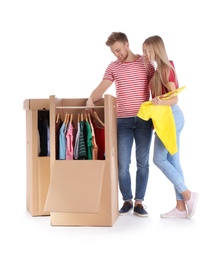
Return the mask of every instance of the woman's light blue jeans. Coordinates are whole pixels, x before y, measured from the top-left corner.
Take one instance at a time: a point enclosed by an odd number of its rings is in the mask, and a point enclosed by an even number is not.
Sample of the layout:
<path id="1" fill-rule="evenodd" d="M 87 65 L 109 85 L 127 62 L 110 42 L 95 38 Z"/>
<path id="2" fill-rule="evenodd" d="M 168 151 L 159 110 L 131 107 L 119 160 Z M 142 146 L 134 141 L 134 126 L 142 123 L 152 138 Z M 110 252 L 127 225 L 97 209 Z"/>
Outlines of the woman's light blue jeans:
<path id="1" fill-rule="evenodd" d="M 119 187 L 124 201 L 129 201 L 133 199 L 133 196 L 131 184 L 130 166 L 131 160 L 131 155 L 133 143 L 135 140 L 136 166 L 136 177 L 135 196 L 134 200 L 143 201 L 147 187 L 149 171 L 149 154 L 152 136 L 152 120 L 145 121 L 137 117 L 130 117 L 128 118 L 118 118 L 117 121 L 118 150 L 118 165 Z"/>
<path id="2" fill-rule="evenodd" d="M 154 147 L 153 161 L 155 165 L 159 168 L 172 183 L 174 186 L 175 191 L 176 195 L 176 200 L 183 200 L 181 193 L 188 189 L 187 188 L 184 181 L 184 177 L 182 169 L 180 163 L 180 157 L 179 153 L 180 143 L 180 134 L 184 126 L 184 117 L 183 113 L 179 107 L 178 105 L 172 105 L 172 110 L 176 126 L 176 133 L 178 149 L 178 152 L 173 155 L 170 155 L 170 154 L 164 146 L 163 144 L 155 132 L 155 136 Z"/>

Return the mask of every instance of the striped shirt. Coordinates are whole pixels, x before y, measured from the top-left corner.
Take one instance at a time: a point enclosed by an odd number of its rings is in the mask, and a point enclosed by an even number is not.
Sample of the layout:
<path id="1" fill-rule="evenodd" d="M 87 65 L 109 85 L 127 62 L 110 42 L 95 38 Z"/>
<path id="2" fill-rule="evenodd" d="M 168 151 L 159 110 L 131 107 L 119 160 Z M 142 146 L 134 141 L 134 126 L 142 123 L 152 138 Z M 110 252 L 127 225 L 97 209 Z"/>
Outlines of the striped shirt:
<path id="1" fill-rule="evenodd" d="M 149 86 L 149 82 L 154 72 L 154 67 L 150 64 L 148 68 L 145 67 L 143 63 L 143 57 L 139 55 L 139 58 L 132 62 L 122 62 L 118 60 L 110 63 L 105 72 L 103 79 L 108 80 L 115 82 L 116 92 L 117 114 L 117 118 L 121 118 L 134 117 L 136 116 L 142 103 L 149 100 L 150 95 Z"/>

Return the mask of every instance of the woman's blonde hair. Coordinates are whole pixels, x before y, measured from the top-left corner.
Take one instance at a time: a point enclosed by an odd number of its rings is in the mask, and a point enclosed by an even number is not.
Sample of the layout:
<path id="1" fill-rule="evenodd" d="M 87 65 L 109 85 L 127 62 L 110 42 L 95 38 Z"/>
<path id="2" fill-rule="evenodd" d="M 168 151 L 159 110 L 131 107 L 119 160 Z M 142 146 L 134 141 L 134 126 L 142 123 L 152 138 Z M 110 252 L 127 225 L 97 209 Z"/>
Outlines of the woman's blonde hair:
<path id="1" fill-rule="evenodd" d="M 166 92 L 170 91 L 170 88 L 169 90 L 167 84 L 169 81 L 169 77 L 171 70 L 175 75 L 175 85 L 177 81 L 177 78 L 174 66 L 170 63 L 165 47 L 164 43 L 161 37 L 156 35 L 148 38 L 143 42 L 143 46 L 149 48 L 150 52 L 153 53 L 154 51 L 155 59 L 156 64 L 157 62 L 157 67 L 155 72 L 153 76 L 150 81 L 149 85 L 151 90 L 152 96 L 157 96 L 162 94 L 163 87 L 167 88 L 166 89 Z"/>

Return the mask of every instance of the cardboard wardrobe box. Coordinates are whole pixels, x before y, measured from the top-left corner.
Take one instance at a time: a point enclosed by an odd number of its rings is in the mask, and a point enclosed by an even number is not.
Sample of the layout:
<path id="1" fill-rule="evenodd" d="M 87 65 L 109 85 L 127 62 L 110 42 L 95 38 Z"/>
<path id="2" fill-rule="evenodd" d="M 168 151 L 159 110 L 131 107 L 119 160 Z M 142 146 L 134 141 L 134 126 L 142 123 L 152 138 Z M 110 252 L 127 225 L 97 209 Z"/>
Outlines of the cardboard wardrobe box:
<path id="1" fill-rule="evenodd" d="M 47 216 L 51 214 L 47 211 L 44 211 L 44 207 L 48 190 L 50 178 L 50 156 L 39 157 L 38 149 L 39 145 L 38 130 L 38 112 L 44 109 L 49 110 L 49 99 L 26 99 L 23 103 L 23 108 L 26 112 L 26 207 L 29 213 L 33 216 Z"/>
<path id="2" fill-rule="evenodd" d="M 115 97 L 106 94 L 103 99 L 96 103 L 96 107 L 94 109 L 105 124 L 105 160 L 56 160 L 56 147 L 55 142 L 56 138 L 55 125 L 57 114 L 64 118 L 66 112 L 72 114 L 75 122 L 77 122 L 77 115 L 86 111 L 86 103 L 87 99 L 59 99 L 54 96 L 50 96 L 50 140 L 51 144 L 50 165 L 50 183 L 46 200 L 44 211 L 50 212 L 51 226 L 113 226 L 118 216 L 118 181 L 117 158 L 117 139 L 116 108 Z"/>

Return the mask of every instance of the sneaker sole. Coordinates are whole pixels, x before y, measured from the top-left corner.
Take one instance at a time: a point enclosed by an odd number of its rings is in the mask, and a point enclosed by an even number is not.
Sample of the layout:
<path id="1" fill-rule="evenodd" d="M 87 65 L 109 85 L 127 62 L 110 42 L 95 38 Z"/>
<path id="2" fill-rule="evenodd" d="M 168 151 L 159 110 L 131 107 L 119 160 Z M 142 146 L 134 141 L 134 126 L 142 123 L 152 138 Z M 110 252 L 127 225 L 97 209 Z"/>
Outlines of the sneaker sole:
<path id="1" fill-rule="evenodd" d="M 139 217 L 146 217 L 144 218 L 148 217 L 148 214 L 141 214 L 134 212 L 134 216 L 135 215 Z"/>
<path id="2" fill-rule="evenodd" d="M 178 218 L 182 219 L 186 219 L 188 217 L 186 216 L 170 216 L 162 215 L 161 213 L 160 217 L 162 218 L 171 219 L 178 219 L 176 218 L 180 219 Z"/>
<path id="3" fill-rule="evenodd" d="M 123 213 L 119 213 L 120 216 L 125 216 L 129 214 L 130 211 L 131 213 L 132 209 L 131 209 L 127 212 Z"/>
<path id="4" fill-rule="evenodd" d="M 186 218 L 189 219 L 194 215 L 195 211 L 198 198 L 198 194 L 196 192 L 196 197 L 195 202 L 193 206 L 192 212 L 188 215 L 187 216 Z"/>

